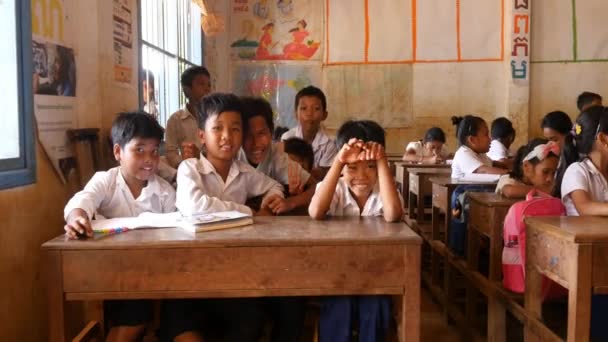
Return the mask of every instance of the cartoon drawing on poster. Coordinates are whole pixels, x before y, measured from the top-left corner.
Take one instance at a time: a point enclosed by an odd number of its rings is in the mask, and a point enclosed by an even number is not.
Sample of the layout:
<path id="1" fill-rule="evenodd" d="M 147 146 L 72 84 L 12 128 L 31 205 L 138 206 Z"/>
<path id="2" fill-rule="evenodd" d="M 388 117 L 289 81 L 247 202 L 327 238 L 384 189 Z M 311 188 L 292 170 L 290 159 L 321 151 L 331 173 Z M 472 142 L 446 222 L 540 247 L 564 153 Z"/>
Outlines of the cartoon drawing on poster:
<path id="1" fill-rule="evenodd" d="M 275 6 L 271 6 L 271 1 L 259 0 L 251 4 L 246 0 L 232 0 L 232 23 L 230 31 L 231 55 L 233 59 L 242 60 L 320 60 L 322 56 L 321 41 L 323 37 L 323 1 L 292 0 L 277 1 Z"/>
<path id="2" fill-rule="evenodd" d="M 272 106 L 275 113 L 275 124 L 278 126 L 293 127 L 297 125 L 295 114 L 294 101 L 296 93 L 301 89 L 309 85 L 313 85 L 320 86 L 321 76 L 321 67 L 317 64 L 294 65 L 286 64 L 259 64 L 239 64 L 234 67 L 233 72 L 233 89 L 237 95 L 255 96 L 259 96 L 269 101 Z"/>

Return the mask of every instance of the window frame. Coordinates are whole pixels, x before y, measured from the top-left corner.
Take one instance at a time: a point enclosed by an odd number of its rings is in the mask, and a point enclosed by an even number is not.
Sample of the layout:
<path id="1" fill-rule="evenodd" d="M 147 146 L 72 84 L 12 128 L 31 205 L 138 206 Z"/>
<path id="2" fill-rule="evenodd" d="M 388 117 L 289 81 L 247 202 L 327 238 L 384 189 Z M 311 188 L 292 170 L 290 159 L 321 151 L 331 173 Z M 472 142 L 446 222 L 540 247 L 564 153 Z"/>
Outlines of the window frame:
<path id="1" fill-rule="evenodd" d="M 181 77 L 182 72 L 187 68 L 193 66 L 198 65 L 181 56 L 180 52 L 183 47 L 183 42 L 180 41 L 179 36 L 181 28 L 179 25 L 179 19 L 177 22 L 178 28 L 177 26 L 178 42 L 177 40 L 176 54 L 144 40 L 143 37 L 142 12 L 142 0 L 137 0 L 138 32 L 138 71 L 137 75 L 138 83 L 138 100 L 140 109 L 144 107 L 144 99 L 142 86 L 144 79 L 144 77 L 140 71 L 143 70 L 143 53 L 144 47 L 150 48 L 171 58 L 175 58 L 177 62 L 178 72 L 178 77 Z M 175 108 L 174 111 L 186 105 L 186 99 L 181 88 L 181 85 L 178 79 L 178 94 L 179 108 Z M 201 55 L 201 66 L 205 66 L 205 36 L 201 26 Z M 159 123 L 164 127 L 166 122 L 159 117 Z M 170 117 L 171 113 L 166 113 L 166 121 Z M 177 0 L 174 6 L 178 7 L 179 5 Z"/>
<path id="2" fill-rule="evenodd" d="M 19 93 L 19 145 L 20 155 L 18 158 L 4 159 L 0 159 L 0 190 L 31 184 L 36 182 L 35 130 L 33 108 L 32 71 L 32 48 L 31 17 L 31 5 L 29 1 L 25 1 L 15 0 L 17 56 L 17 85 Z"/>

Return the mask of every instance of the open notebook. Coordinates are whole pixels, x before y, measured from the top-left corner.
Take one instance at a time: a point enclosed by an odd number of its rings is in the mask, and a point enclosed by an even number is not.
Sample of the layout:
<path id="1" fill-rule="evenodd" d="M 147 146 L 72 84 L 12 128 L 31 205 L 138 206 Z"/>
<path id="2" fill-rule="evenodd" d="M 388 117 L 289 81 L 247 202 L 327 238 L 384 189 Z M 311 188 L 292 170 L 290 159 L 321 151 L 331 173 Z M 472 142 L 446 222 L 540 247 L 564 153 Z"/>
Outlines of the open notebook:
<path id="1" fill-rule="evenodd" d="M 157 228 L 180 227 L 188 231 L 195 232 L 223 229 L 253 224 L 252 216 L 235 211 L 220 212 L 184 217 L 178 212 L 160 214 L 158 213 L 143 213 L 136 217 L 128 217 L 107 219 L 95 220 L 91 222 L 94 233 L 110 233 L 142 228 Z"/>

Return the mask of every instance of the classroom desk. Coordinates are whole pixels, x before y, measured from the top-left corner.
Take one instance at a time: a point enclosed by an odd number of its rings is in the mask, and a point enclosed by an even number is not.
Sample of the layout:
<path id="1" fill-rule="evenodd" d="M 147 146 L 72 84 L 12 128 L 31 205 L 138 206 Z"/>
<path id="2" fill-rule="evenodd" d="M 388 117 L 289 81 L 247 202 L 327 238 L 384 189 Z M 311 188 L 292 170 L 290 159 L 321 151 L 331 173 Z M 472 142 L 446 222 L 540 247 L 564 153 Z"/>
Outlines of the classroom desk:
<path id="1" fill-rule="evenodd" d="M 389 165 L 390 170 L 391 168 L 391 172 L 394 176 L 396 168 L 395 163 L 400 162 L 402 161 L 403 153 L 386 153 L 387 160 Z"/>
<path id="2" fill-rule="evenodd" d="M 408 168 L 443 168 L 451 170 L 451 165 L 447 164 L 421 164 L 409 162 L 402 162 L 395 162 L 395 179 L 398 185 L 399 190 L 404 198 L 409 195 L 409 177 Z"/>
<path id="3" fill-rule="evenodd" d="M 525 328 L 526 341 L 561 340 L 544 326 L 541 320 L 541 307 L 542 301 L 541 292 L 542 274 L 569 289 L 568 308 L 567 342 L 589 341 L 591 294 L 608 294 L 608 269 L 605 264 L 608 259 L 608 217 L 564 217 L 532 217 L 525 219 L 526 227 L 526 276 L 525 309 L 529 316 L 529 321 Z"/>
<path id="4" fill-rule="evenodd" d="M 452 194 L 456 187 L 460 185 L 469 185 L 474 184 L 491 186 L 495 186 L 495 182 L 479 182 L 473 183 L 447 177 L 431 177 L 430 181 L 432 184 L 432 231 L 431 240 L 432 252 L 431 259 L 431 276 L 429 284 L 432 287 L 441 287 L 446 298 L 451 298 L 452 294 L 450 285 L 451 271 L 446 256 L 442 255 L 447 247 L 447 237 L 451 215 L 451 209 L 450 207 Z M 444 273 L 443 284 L 440 284 L 440 262 L 443 257 Z M 444 217 L 441 223 L 441 217 L 442 213 Z"/>
<path id="5" fill-rule="evenodd" d="M 470 202 L 467 235 L 467 265 L 472 272 L 479 272 L 479 256 L 481 235 L 486 236 L 489 240 L 489 264 L 488 281 L 501 287 L 502 273 L 503 227 L 505 217 L 511 205 L 524 199 L 510 199 L 496 193 L 482 192 L 472 192 L 467 194 Z M 506 310 L 496 296 L 488 296 L 488 316 L 487 327 L 488 341 L 504 341 L 506 334 Z M 466 291 L 466 315 L 469 322 L 478 318 L 477 306 L 477 290 L 470 287 Z"/>
<path id="6" fill-rule="evenodd" d="M 96 240 L 68 240 L 62 235 L 43 244 L 43 266 L 48 298 L 50 341 L 66 341 L 64 307 L 66 300 L 95 301 L 110 299 L 242 297 L 388 294 L 401 296 L 401 306 L 398 310 L 399 336 L 400 341 L 420 341 L 420 251 L 421 239 L 404 223 L 387 223 L 381 218 L 344 217 L 318 221 L 305 217 L 255 217 L 255 225 L 231 229 L 195 234 L 177 228 L 136 230 Z"/>
<path id="7" fill-rule="evenodd" d="M 442 176 L 447 176 L 451 173 L 451 169 L 443 167 L 427 167 L 423 168 L 414 167 L 406 169 L 409 176 L 408 205 L 408 215 L 410 219 L 415 215 L 417 223 L 424 223 L 424 199 L 427 195 L 432 197 L 432 185 L 429 180 L 431 177 Z M 414 201 L 414 197 L 416 197 L 417 201 Z"/>

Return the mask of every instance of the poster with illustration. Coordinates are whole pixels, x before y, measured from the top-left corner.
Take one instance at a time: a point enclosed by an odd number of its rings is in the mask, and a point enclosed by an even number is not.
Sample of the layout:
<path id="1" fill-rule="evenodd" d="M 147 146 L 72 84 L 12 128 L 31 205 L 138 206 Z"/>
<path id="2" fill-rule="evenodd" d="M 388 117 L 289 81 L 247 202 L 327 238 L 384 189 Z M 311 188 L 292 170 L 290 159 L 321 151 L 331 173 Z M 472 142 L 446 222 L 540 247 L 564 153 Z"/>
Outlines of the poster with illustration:
<path id="1" fill-rule="evenodd" d="M 71 144 L 67 135 L 67 131 L 75 127 L 75 98 L 77 94 L 77 54 L 71 46 L 73 41 L 70 18 L 64 1 L 55 0 L 32 1 L 31 7 L 32 13 L 32 56 L 34 108 L 38 132 L 37 136 L 45 152 L 51 161 L 59 179 L 64 183 L 74 175 L 76 170 L 76 162 Z"/>
<path id="2" fill-rule="evenodd" d="M 321 43 L 324 36 L 323 16 L 324 0 L 231 0 L 231 10 L 230 45 L 232 58 L 238 60 L 320 60 L 323 53 Z"/>
<path id="3" fill-rule="evenodd" d="M 310 85 L 320 86 L 321 78 L 321 67 L 320 63 L 281 64 L 273 63 L 244 63 L 235 65 L 232 72 L 232 88 L 237 95 L 256 96 L 262 97 L 269 101 L 273 108 L 275 115 L 275 126 L 293 127 L 297 125 L 295 114 L 294 101 L 296 93 L 301 89 Z"/>

